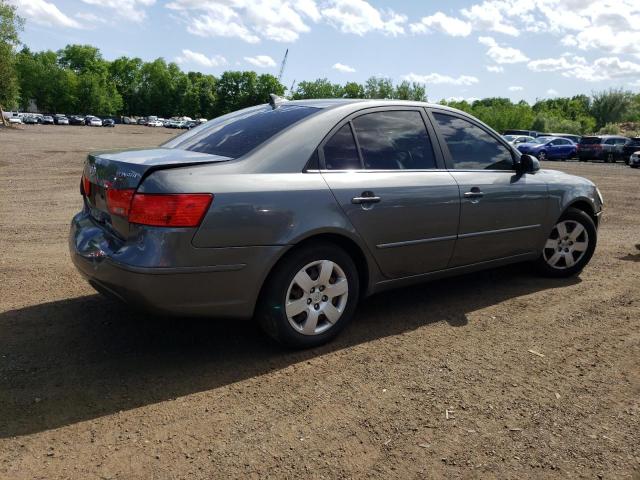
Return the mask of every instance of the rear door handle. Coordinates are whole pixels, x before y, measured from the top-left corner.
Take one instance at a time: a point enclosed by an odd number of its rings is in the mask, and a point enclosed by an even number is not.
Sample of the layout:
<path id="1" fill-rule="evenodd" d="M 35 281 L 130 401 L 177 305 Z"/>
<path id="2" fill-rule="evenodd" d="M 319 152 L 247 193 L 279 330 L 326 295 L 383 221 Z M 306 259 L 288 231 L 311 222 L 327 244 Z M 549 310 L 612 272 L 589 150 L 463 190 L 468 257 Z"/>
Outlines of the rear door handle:
<path id="1" fill-rule="evenodd" d="M 472 189 L 471 191 L 467 192 L 464 193 L 464 197 L 467 198 L 480 198 L 484 196 L 484 192 L 483 192 L 478 189 L 476 190 Z"/>
<path id="2" fill-rule="evenodd" d="M 353 197 L 351 201 L 352 204 L 368 204 L 379 203 L 382 199 L 378 196 L 374 196 L 373 192 L 367 191 L 363 191 L 361 196 Z"/>

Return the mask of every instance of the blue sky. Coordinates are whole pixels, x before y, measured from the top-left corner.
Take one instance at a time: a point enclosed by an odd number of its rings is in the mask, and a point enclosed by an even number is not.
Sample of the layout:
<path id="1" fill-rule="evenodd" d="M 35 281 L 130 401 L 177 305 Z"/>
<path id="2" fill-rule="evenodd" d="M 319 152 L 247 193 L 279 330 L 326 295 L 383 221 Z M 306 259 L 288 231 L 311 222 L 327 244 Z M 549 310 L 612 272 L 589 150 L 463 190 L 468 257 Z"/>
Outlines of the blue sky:
<path id="1" fill-rule="evenodd" d="M 32 50 L 57 49 L 69 43 L 87 43 L 99 47 L 106 59 L 127 55 L 149 60 L 159 57 L 178 62 L 183 69 L 215 74 L 230 69 L 249 69 L 276 75 L 286 48 L 290 51 L 282 82 L 289 87 L 293 81 L 326 77 L 335 82 L 362 81 L 373 75 L 386 76 L 397 82 L 406 79 L 424 83 L 430 100 L 507 96 L 513 100 L 568 96 L 616 86 L 640 92 L 640 0 L 455 0 L 451 1 L 279 0 L 8 0 L 28 22 L 21 38 Z"/>

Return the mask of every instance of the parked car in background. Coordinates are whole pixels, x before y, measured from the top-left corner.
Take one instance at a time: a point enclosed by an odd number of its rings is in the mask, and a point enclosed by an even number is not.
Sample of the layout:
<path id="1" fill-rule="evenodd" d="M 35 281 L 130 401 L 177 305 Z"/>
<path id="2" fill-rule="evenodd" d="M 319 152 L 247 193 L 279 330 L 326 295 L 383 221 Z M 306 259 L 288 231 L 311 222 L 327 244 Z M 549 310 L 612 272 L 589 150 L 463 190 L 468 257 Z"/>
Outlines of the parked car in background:
<path id="1" fill-rule="evenodd" d="M 510 130 L 506 130 L 501 134 L 504 135 L 517 135 L 528 136 L 536 138 L 536 137 L 541 136 L 537 131 L 528 130 L 508 129 Z"/>
<path id="2" fill-rule="evenodd" d="M 566 160 L 575 156 L 577 151 L 577 147 L 572 141 L 565 138 L 555 137 L 538 137 L 531 142 L 518 144 L 517 148 L 520 152 L 532 155 L 536 157 L 540 160 Z"/>
<path id="3" fill-rule="evenodd" d="M 52 117 L 54 118 L 54 122 L 55 124 L 59 124 L 59 119 L 63 118 L 67 118 L 65 114 L 56 114 Z"/>
<path id="4" fill-rule="evenodd" d="M 58 125 L 69 125 L 69 120 L 66 116 L 62 116 L 60 117 L 56 117 L 55 120 Z"/>
<path id="5" fill-rule="evenodd" d="M 148 121 L 147 124 L 148 127 L 161 127 L 164 125 L 162 121 L 158 120 L 151 120 L 153 121 Z"/>
<path id="6" fill-rule="evenodd" d="M 141 118 L 139 119 L 138 119 L 136 123 L 139 125 L 147 125 L 147 120 L 145 118 Z"/>
<path id="7" fill-rule="evenodd" d="M 506 134 L 508 135 L 503 135 L 503 138 L 512 145 L 517 146 L 518 144 L 531 142 L 534 141 L 534 137 L 522 135 L 516 135 Z"/>
<path id="8" fill-rule="evenodd" d="M 586 161 L 596 159 L 600 159 L 607 163 L 613 163 L 623 158 L 623 147 L 630 139 L 626 137 L 615 135 L 601 135 L 599 136 L 583 136 L 578 145 L 578 154 L 580 161 Z"/>
<path id="9" fill-rule="evenodd" d="M 83 208 L 71 221 L 69 243 L 71 257 L 78 270 L 99 291 L 157 311 L 186 316 L 256 318 L 269 335 L 292 347 L 313 347 L 331 340 L 353 317 L 360 297 L 396 287 L 516 262 L 533 261 L 546 276 L 565 277 L 576 275 L 586 266 L 595 250 L 602 198 L 593 182 L 558 171 L 542 170 L 534 157 L 519 154 L 496 132 L 469 114 L 440 105 L 417 102 L 335 99 L 282 102 L 272 99 L 273 105 L 260 105 L 223 115 L 156 148 L 94 153 L 86 158 L 81 183 Z"/>
<path id="10" fill-rule="evenodd" d="M 42 119 L 41 123 L 45 125 L 52 125 L 54 124 L 54 120 L 52 116 L 50 116 L 46 115 L 48 116 L 43 116 Z"/>
<path id="11" fill-rule="evenodd" d="M 7 120 L 9 124 L 23 124 L 23 121 L 21 117 L 15 116 L 11 116 L 13 117 L 9 117 Z"/>
<path id="12" fill-rule="evenodd" d="M 33 116 L 24 116 L 22 120 L 23 122 L 23 124 L 38 124 L 39 122 L 37 117 Z"/>
<path id="13" fill-rule="evenodd" d="M 199 124 L 206 123 L 208 120 L 205 118 L 200 118 L 196 120 Z"/>
<path id="14" fill-rule="evenodd" d="M 631 155 L 640 150 L 640 137 L 632 137 L 623 147 L 623 157 L 626 164 L 629 164 Z"/>
<path id="15" fill-rule="evenodd" d="M 97 117 L 95 117 L 92 115 L 88 115 L 84 120 L 85 125 L 87 125 L 91 127 L 101 127 L 102 125 L 102 119 Z"/>
<path id="16" fill-rule="evenodd" d="M 69 118 L 69 124 L 72 125 L 85 125 L 85 121 L 84 117 L 78 116 L 79 115 L 75 115 L 70 117 Z"/>
<path id="17" fill-rule="evenodd" d="M 110 118 L 107 118 L 102 120 L 102 126 L 105 127 L 115 127 L 115 120 L 114 120 Z"/>
<path id="18" fill-rule="evenodd" d="M 574 134 L 557 133 L 551 133 L 550 136 L 565 138 L 571 140 L 576 146 L 582 137 L 583 136 Z"/>
<path id="19" fill-rule="evenodd" d="M 630 155 L 628 164 L 633 168 L 639 168 L 640 166 L 640 149 L 631 155 Z"/>

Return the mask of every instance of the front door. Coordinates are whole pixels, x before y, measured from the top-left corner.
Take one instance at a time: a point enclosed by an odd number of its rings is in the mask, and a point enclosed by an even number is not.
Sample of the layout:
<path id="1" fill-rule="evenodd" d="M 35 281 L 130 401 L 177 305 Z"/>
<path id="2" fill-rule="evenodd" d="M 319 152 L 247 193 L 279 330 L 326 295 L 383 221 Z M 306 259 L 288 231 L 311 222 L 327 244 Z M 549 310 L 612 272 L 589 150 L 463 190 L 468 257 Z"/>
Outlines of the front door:
<path id="1" fill-rule="evenodd" d="M 442 158 L 436 157 L 425 122 L 424 112 L 417 108 L 397 110 L 387 108 L 367 111 L 353 116 L 340 126 L 320 148 L 321 165 L 324 177 L 341 207 L 367 245 L 383 273 L 390 278 L 397 278 L 429 272 L 446 268 L 453 252 L 458 226 L 460 202 L 458 186 L 451 174 L 438 166 Z"/>
<path id="2" fill-rule="evenodd" d="M 538 248 L 544 235 L 542 228 L 546 215 L 548 198 L 547 185 L 538 174 L 517 174 L 514 168 L 513 153 L 499 138 L 487 129 L 468 118 L 449 112 L 433 110 L 432 114 L 449 169 L 459 186 L 461 197 L 461 210 L 458 236 L 450 266 L 459 266 L 532 253 Z"/>

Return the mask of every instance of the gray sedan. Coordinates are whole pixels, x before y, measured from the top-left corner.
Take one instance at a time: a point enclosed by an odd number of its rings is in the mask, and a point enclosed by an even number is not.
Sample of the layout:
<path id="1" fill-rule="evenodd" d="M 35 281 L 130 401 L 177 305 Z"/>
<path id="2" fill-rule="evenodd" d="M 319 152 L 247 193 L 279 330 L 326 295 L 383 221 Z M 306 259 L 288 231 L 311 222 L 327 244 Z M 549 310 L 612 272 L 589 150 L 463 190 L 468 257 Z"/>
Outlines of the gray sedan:
<path id="1" fill-rule="evenodd" d="M 271 104 L 252 107 L 216 118 L 153 149 L 92 153 L 86 159 L 81 185 L 84 207 L 72 220 L 69 244 L 75 266 L 98 291 L 156 311 L 185 316 L 256 318 L 268 334 L 289 347 L 317 346 L 335 336 L 352 319 L 359 299 L 383 290 L 516 262 L 532 261 L 544 275 L 560 277 L 578 274 L 589 261 L 596 247 L 597 227 L 603 204 L 598 188 L 588 180 L 555 171 L 540 170 L 537 159 L 519 153 L 492 129 L 466 113 L 442 106 L 416 102 L 339 100 L 282 101 L 274 96 Z"/>

